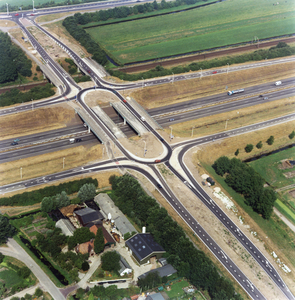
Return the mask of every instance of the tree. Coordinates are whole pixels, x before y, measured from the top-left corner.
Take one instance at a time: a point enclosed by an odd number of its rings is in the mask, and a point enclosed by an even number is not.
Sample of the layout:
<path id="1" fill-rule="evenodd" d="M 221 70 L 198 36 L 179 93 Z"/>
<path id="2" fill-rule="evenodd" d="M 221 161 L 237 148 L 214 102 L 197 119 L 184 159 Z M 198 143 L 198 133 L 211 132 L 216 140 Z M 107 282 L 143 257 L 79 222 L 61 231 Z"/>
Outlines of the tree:
<path id="1" fill-rule="evenodd" d="M 245 146 L 245 151 L 248 153 L 252 151 L 253 149 L 253 145 L 251 144 L 247 144 L 246 148 Z"/>
<path id="2" fill-rule="evenodd" d="M 236 155 L 234 156 L 238 156 L 239 154 L 239 149 L 237 149 L 234 154 Z"/>
<path id="3" fill-rule="evenodd" d="M 0 229 L 1 227 L 0 234 L 0 244 L 6 243 L 7 239 L 8 238 L 12 237 L 15 234 L 16 230 L 9 222 L 8 218 L 0 214 Z"/>
<path id="4" fill-rule="evenodd" d="M 82 264 L 82 270 L 84 271 L 88 271 L 89 269 L 89 263 L 86 261 L 85 260 Z"/>
<path id="5" fill-rule="evenodd" d="M 53 210 L 55 205 L 54 201 L 52 197 L 45 197 L 42 199 L 41 206 L 41 211 L 47 212 L 47 213 L 52 211 Z"/>
<path id="6" fill-rule="evenodd" d="M 65 191 L 60 192 L 62 193 L 56 195 L 55 202 L 55 204 L 56 208 L 60 208 L 65 207 L 71 204 L 71 202 Z"/>
<path id="7" fill-rule="evenodd" d="M 68 242 L 68 246 L 69 250 L 72 250 L 77 244 L 81 244 L 89 241 L 93 238 L 95 237 L 94 233 L 90 231 L 88 227 L 84 227 L 76 229 L 73 235 L 74 236 L 69 237 Z"/>
<path id="8" fill-rule="evenodd" d="M 270 136 L 268 140 L 267 139 L 267 144 L 270 145 L 272 145 L 274 142 L 274 136 Z"/>
<path id="9" fill-rule="evenodd" d="M 0 265 L 2 263 L 5 257 L 5 255 L 3 255 L 0 251 Z"/>
<path id="10" fill-rule="evenodd" d="M 119 265 L 120 258 L 120 254 L 115 251 L 110 251 L 105 253 L 104 253 L 101 258 L 102 264 L 102 266 L 101 266 L 103 270 L 111 272 L 118 272 L 120 268 L 120 263 Z"/>
<path id="11" fill-rule="evenodd" d="M 257 142 L 256 148 L 261 149 L 263 145 L 261 140 L 258 144 Z"/>
<path id="12" fill-rule="evenodd" d="M 289 133 L 289 139 L 293 139 L 295 136 L 295 132 L 294 129 L 290 135 Z"/>
<path id="13" fill-rule="evenodd" d="M 102 252 L 103 252 L 105 244 L 104 238 L 102 230 L 102 228 L 98 228 L 95 238 L 94 243 L 94 250 L 96 254 L 98 254 Z"/>
<path id="14" fill-rule="evenodd" d="M 31 273 L 31 270 L 26 266 L 23 267 L 18 269 L 20 270 L 17 271 L 17 274 L 21 277 L 25 279 L 29 277 Z"/>
<path id="15" fill-rule="evenodd" d="M 96 189 L 95 185 L 91 183 L 89 184 L 85 183 L 80 189 L 78 193 L 78 197 L 84 202 L 90 200 L 92 200 L 96 195 Z"/>
<path id="16" fill-rule="evenodd" d="M 42 292 L 41 288 L 38 287 L 35 291 L 34 295 L 38 298 L 42 296 L 43 294 L 43 290 Z"/>
<path id="17" fill-rule="evenodd" d="M 226 173 L 228 172 L 230 165 L 230 161 L 228 157 L 224 156 L 222 156 L 216 160 L 212 166 L 217 174 L 222 176 Z"/>

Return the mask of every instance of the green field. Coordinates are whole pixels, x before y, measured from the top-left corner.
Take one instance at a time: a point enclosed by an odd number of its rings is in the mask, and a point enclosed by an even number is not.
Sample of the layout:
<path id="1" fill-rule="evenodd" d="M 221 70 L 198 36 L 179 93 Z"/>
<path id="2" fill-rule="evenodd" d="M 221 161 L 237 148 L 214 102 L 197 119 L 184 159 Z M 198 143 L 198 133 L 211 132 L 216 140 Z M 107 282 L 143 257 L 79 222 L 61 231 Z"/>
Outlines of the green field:
<path id="1" fill-rule="evenodd" d="M 277 199 L 274 206 L 286 217 L 292 222 L 295 224 L 295 213 L 290 209 L 283 203 L 278 199 Z"/>
<path id="2" fill-rule="evenodd" d="M 295 159 L 295 152 L 294 147 L 280 152 L 264 157 L 250 163 L 249 162 L 250 166 L 254 168 L 265 180 L 275 188 L 283 187 L 295 183 L 295 177 L 291 178 L 286 178 L 283 173 L 295 171 L 295 167 L 288 169 L 279 169 L 282 160 L 287 159 Z"/>
<path id="3" fill-rule="evenodd" d="M 96 41 L 120 61 L 123 63 L 151 59 L 215 47 L 252 40 L 255 35 L 260 39 L 280 35 L 294 33 L 295 29 L 294 16 L 295 18 L 295 1 L 282 2 L 278 5 L 273 5 L 274 1 L 270 0 L 231 0 L 189 11 L 146 19 L 94 28 L 85 29 L 93 38 Z"/>
<path id="4" fill-rule="evenodd" d="M 6 8 L 6 4 L 7 2 L 10 6 L 14 6 L 17 5 L 18 7 L 22 6 L 33 5 L 33 4 L 32 0 L 4 0 L 6 1 L 0 0 L 0 7 L 4 5 Z M 35 6 L 48 2 L 50 2 L 50 0 L 37 0 L 39 1 L 34 1 Z M 64 0 L 54 0 L 55 3 L 60 3 L 64 2 Z"/>

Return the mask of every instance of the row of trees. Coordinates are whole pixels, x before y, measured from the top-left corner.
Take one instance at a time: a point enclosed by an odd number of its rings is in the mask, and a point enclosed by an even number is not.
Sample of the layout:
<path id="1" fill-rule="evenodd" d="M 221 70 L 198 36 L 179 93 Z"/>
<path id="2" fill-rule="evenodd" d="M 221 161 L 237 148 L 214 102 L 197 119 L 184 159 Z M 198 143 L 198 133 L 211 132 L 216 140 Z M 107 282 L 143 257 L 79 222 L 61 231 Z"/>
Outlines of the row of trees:
<path id="1" fill-rule="evenodd" d="M 48 196 L 43 198 L 41 204 L 41 211 L 47 212 L 47 213 L 60 208 L 65 207 L 71 204 L 71 202 L 66 192 L 62 191 L 61 193 L 57 194 L 54 196 Z M 86 183 L 80 188 L 78 193 L 78 197 L 80 200 L 80 202 L 84 202 L 90 200 L 91 200 L 95 197 L 96 193 L 96 186 L 92 183 Z"/>
<path id="2" fill-rule="evenodd" d="M 220 275 L 218 271 L 211 261 L 203 252 L 196 249 L 186 236 L 182 228 L 170 217 L 165 209 L 160 207 L 154 199 L 145 194 L 145 193 L 137 181 L 129 175 L 125 175 L 120 177 L 111 176 L 110 181 L 113 191 L 112 197 L 115 203 L 123 213 L 127 214 L 139 227 L 145 225 L 148 231 L 153 235 L 155 240 L 165 249 L 168 262 L 172 264 L 177 270 L 179 276 L 185 277 L 196 287 L 208 290 L 212 300 L 229 299 L 241 299 L 241 296 L 235 292 L 232 283 Z"/>
<path id="3" fill-rule="evenodd" d="M 2 107 L 11 105 L 19 103 L 28 102 L 32 100 L 36 100 L 46 98 L 51 96 L 55 94 L 55 92 L 53 88 L 53 84 L 48 83 L 44 86 L 37 86 L 32 88 L 28 91 L 23 93 L 18 89 L 14 88 L 0 95 L 0 106 Z"/>
<path id="4" fill-rule="evenodd" d="M 69 195 L 79 191 L 82 186 L 87 183 L 92 183 L 96 187 L 98 187 L 98 183 L 97 179 L 87 178 L 83 178 L 83 179 L 66 182 L 60 184 L 56 186 L 48 186 L 42 189 L 30 192 L 27 192 L 10 197 L 4 197 L 0 199 L 0 206 L 23 206 L 32 205 L 41 202 L 44 197 L 50 197 L 53 195 L 60 193 L 64 191 Z"/>
<path id="5" fill-rule="evenodd" d="M 157 67 L 148 71 L 135 74 L 127 74 L 119 70 L 107 70 L 111 75 L 127 81 L 132 81 L 139 80 L 143 78 L 145 79 L 164 76 L 189 72 L 192 71 L 198 71 L 201 69 L 208 69 L 220 67 L 234 64 L 238 64 L 250 61 L 257 61 L 266 59 L 270 59 L 278 57 L 290 56 L 295 54 L 295 47 L 291 47 L 283 42 L 279 42 L 277 46 L 269 49 L 262 49 L 252 52 L 236 56 L 229 56 L 216 59 L 206 60 L 192 63 L 186 66 L 180 66 L 174 67 L 170 69 L 166 69 L 161 66 L 157 66 Z"/>
<path id="6" fill-rule="evenodd" d="M 83 25 L 94 22 L 106 21 L 110 19 L 118 19 L 125 18 L 131 15 L 135 15 L 148 13 L 160 10 L 167 9 L 175 7 L 179 7 L 181 5 L 189 5 L 194 4 L 198 2 L 202 2 L 202 0 L 179 0 L 166 2 L 165 0 L 162 0 L 159 4 L 156 0 L 152 3 L 148 3 L 136 5 L 132 7 L 126 6 L 116 7 L 112 9 L 105 10 L 101 10 L 91 13 L 77 14 L 77 20 L 79 24 Z"/>
<path id="7" fill-rule="evenodd" d="M 226 176 L 225 182 L 238 193 L 242 194 L 244 196 L 246 204 L 252 207 L 253 210 L 262 215 L 263 218 L 268 219 L 270 218 L 273 208 L 274 203 L 276 199 L 276 196 L 273 190 L 269 188 L 264 188 L 264 179 L 251 167 L 244 163 L 240 160 L 236 158 L 229 159 L 228 157 L 222 156 L 214 162 L 212 166 L 216 173 L 221 176 Z"/>
<path id="8" fill-rule="evenodd" d="M 1 227 L 0 234 L 0 244 L 6 243 L 7 239 L 12 237 L 16 232 L 16 229 L 10 224 L 9 219 L 1 214 L 0 215 L 0 229 Z"/>
<path id="9" fill-rule="evenodd" d="M 32 75 L 32 70 L 31 72 L 32 64 L 30 60 L 29 60 L 21 49 L 14 45 L 13 45 L 9 36 L 7 33 L 0 32 L 0 55 L 1 59 L 0 70 L 0 83 L 4 83 L 16 80 L 19 72 L 22 76 L 29 77 Z"/>

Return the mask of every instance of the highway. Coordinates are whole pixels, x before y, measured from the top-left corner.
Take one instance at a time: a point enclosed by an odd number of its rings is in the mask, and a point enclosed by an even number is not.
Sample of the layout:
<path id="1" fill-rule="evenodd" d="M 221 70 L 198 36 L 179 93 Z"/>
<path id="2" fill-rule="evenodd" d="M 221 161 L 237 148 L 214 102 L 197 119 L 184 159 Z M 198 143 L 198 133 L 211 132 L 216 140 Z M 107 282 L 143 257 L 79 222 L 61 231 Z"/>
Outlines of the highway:
<path id="1" fill-rule="evenodd" d="M 115 158 L 113 155 L 111 160 L 81 167 L 55 174 L 45 176 L 16 183 L 1 187 L 0 192 L 3 194 L 13 190 L 21 190 L 33 186 L 54 181 L 59 179 L 70 178 L 77 175 L 120 167 L 133 169 L 139 171 L 151 181 L 155 186 L 159 179 L 163 185 L 163 189 L 159 190 L 162 194 L 177 212 L 222 263 L 229 272 L 241 286 L 249 295 L 253 299 L 266 299 L 255 286 L 231 260 L 226 254 L 213 240 L 190 214 L 175 196 L 164 181 L 155 167 L 155 163 L 154 159 L 142 159 L 133 155 L 126 150 L 104 124 L 82 100 L 82 96 L 85 91 L 75 84 L 68 74 L 56 64 L 23 25 L 19 20 L 17 20 L 24 32 L 26 32 L 30 40 L 34 47 L 63 83 L 63 93 L 62 97 L 66 97 L 71 91 L 73 87 L 80 91 L 77 95 L 77 101 L 88 114 L 104 131 L 108 138 L 106 145 L 112 155 L 111 143 L 115 144 L 129 161 L 124 158 Z M 290 115 L 224 132 L 180 143 L 171 147 L 167 142 L 163 141 L 165 157 L 160 158 L 188 188 L 196 194 L 207 206 L 223 224 L 255 259 L 285 295 L 289 299 L 295 299 L 275 269 L 263 255 L 230 219 L 222 211 L 197 183 L 186 167 L 183 162 L 183 157 L 188 149 L 197 145 L 228 137 L 253 131 L 258 129 L 265 128 L 295 119 L 295 113 Z M 111 90 L 115 93 L 125 106 L 159 141 L 162 137 L 148 123 L 141 120 L 140 115 L 129 103 L 123 102 L 123 97 L 114 90 L 115 87 L 117 90 L 157 85 L 173 81 L 187 80 L 192 78 L 212 75 L 212 71 L 206 71 L 194 73 L 189 73 L 189 75 L 176 75 L 170 78 L 165 78 L 155 79 L 143 82 L 139 82 L 122 85 L 117 84 L 112 86 L 107 82 L 103 80 L 78 56 L 70 49 L 52 36 L 41 27 L 35 24 L 39 28 L 58 43 L 63 48 L 64 48 L 82 70 L 86 70 L 99 87 L 104 86 L 105 89 Z M 179 147 L 184 147 L 179 153 L 178 160 L 188 179 L 182 177 L 173 167 L 169 161 L 173 153 Z M 294 61 L 294 58 L 287 58 L 250 64 L 236 67 L 232 67 L 231 71 L 239 70 L 242 68 L 247 68 L 256 67 L 289 61 Z M 59 147 L 64 146 L 58 143 L 65 143 L 64 147 L 68 147 L 69 140 L 63 140 L 48 144 L 49 147 L 55 144 Z M 224 73 L 229 71 L 227 68 L 218 70 L 219 73 Z M 146 164 L 145 168 L 150 168 L 151 172 L 147 172 L 140 164 Z M 152 171 L 156 173 L 157 176 L 151 175 Z M 54 99 L 60 101 L 61 97 Z M 19 158 L 19 152 L 15 155 Z M 88 138 L 93 138 L 90 134 Z M 123 3 L 120 1 L 114 3 Z M 0 155 L 5 155 L 5 152 Z"/>

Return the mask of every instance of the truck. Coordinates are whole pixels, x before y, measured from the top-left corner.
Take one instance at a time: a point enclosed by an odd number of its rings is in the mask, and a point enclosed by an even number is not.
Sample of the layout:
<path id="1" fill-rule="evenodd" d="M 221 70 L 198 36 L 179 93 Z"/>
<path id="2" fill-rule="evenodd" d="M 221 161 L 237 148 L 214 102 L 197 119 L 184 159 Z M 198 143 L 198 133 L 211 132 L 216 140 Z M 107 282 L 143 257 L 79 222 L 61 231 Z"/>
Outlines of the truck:
<path id="1" fill-rule="evenodd" d="M 277 86 L 282 84 L 282 82 L 280 81 L 276 81 L 278 82 L 275 82 L 276 87 Z"/>
<path id="2" fill-rule="evenodd" d="M 228 95 L 231 95 L 244 92 L 244 89 L 239 89 L 237 90 L 233 90 L 228 92 Z"/>

